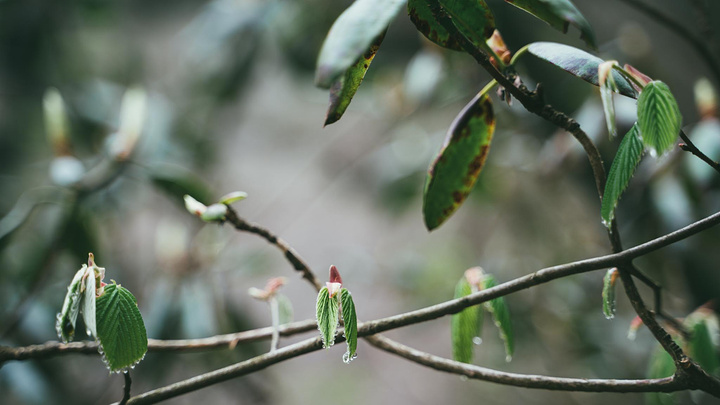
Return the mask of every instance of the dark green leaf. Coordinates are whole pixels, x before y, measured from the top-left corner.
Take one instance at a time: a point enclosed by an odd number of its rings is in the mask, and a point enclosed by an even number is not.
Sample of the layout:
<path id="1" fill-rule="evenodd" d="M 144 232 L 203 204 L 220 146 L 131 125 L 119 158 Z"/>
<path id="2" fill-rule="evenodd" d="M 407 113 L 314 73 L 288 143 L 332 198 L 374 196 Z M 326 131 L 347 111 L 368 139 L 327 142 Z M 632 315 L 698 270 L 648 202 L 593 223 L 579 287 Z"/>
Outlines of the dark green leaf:
<path id="1" fill-rule="evenodd" d="M 495 29 L 494 16 L 484 0 L 439 0 L 444 10 L 451 18 L 457 29 L 479 49 L 484 50 L 488 49 L 486 42 L 492 35 Z M 462 51 L 457 38 L 452 38 L 449 34 L 435 18 L 426 0 L 415 1 L 411 0 L 408 3 L 408 12 L 412 21 L 420 32 L 433 42 L 439 45 L 450 49 Z"/>
<path id="2" fill-rule="evenodd" d="M 675 365 L 670 355 L 659 345 L 657 345 L 652 355 L 648 372 L 648 378 L 652 379 L 668 377 L 673 375 L 675 371 Z M 674 394 L 659 393 L 649 393 L 645 395 L 647 405 L 675 405 Z"/>
<path id="3" fill-rule="evenodd" d="M 362 82 L 365 75 L 381 44 L 384 37 L 384 31 L 375 40 L 370 47 L 359 59 L 355 64 L 347 69 L 344 74 L 334 83 L 330 89 L 330 105 L 328 109 L 325 124 L 326 126 L 339 120 L 345 112 L 357 90 Z"/>
<path id="4" fill-rule="evenodd" d="M 65 343 L 73 340 L 76 322 L 80 309 L 80 304 L 82 297 L 80 293 L 82 278 L 87 268 L 84 264 L 81 269 L 77 271 L 68 287 L 61 311 L 57 315 L 56 330 L 60 339 Z"/>
<path id="5" fill-rule="evenodd" d="M 710 310 L 706 308 L 700 308 L 687 317 L 685 321 L 685 325 L 691 333 L 691 337 L 688 342 L 688 354 L 707 372 L 716 376 L 720 375 L 720 347 L 718 347 L 719 332 L 717 316 Z"/>
<path id="6" fill-rule="evenodd" d="M 609 319 L 613 319 L 616 311 L 616 284 L 618 277 L 618 270 L 614 268 L 607 271 L 603 281 L 602 300 L 603 298 L 603 312 L 606 318 Z"/>
<path id="7" fill-rule="evenodd" d="M 680 131 L 682 119 L 677 103 L 668 86 L 660 81 L 652 81 L 644 87 L 638 99 L 638 123 L 641 137 L 645 146 L 649 148 L 651 152 L 657 156 L 661 155 L 672 147 Z"/>
<path id="8" fill-rule="evenodd" d="M 340 303 L 337 296 L 333 297 L 330 297 L 327 287 L 323 287 L 318 294 L 316 309 L 316 317 L 318 325 L 322 338 L 324 347 L 329 348 L 334 344 L 335 336 L 335 331 L 338 325 L 339 319 L 339 307 Z"/>
<path id="9" fill-rule="evenodd" d="M 342 314 L 344 325 L 345 335 L 347 346 L 347 351 L 343 357 L 343 362 L 348 363 L 357 357 L 356 350 L 357 352 L 357 319 L 354 302 L 350 293 L 347 289 L 343 288 L 340 291 Z"/>
<path id="10" fill-rule="evenodd" d="M 451 335 L 453 354 L 454 360 L 466 363 L 471 363 L 473 355 L 473 350 L 474 346 L 473 339 L 480 334 L 482 323 L 483 312 L 479 310 L 479 306 L 471 306 L 451 316 Z M 454 298 L 460 298 L 468 295 L 472 293 L 472 288 L 464 276 L 456 285 Z"/>
<path id="11" fill-rule="evenodd" d="M 507 2 L 526 11 L 547 23 L 554 28 L 566 34 L 570 23 L 581 31 L 581 37 L 591 48 L 597 49 L 594 33 L 590 24 L 570 0 L 504 0 Z"/>
<path id="12" fill-rule="evenodd" d="M 458 51 L 464 51 L 457 38 L 451 37 L 447 31 L 435 18 L 428 4 L 427 0 L 408 0 L 408 14 L 411 20 L 422 34 L 431 41 L 436 44 L 446 48 Z"/>
<path id="13" fill-rule="evenodd" d="M 509 362 L 512 358 L 514 351 L 514 335 L 512 327 L 509 309 L 503 297 L 499 297 L 483 304 L 486 310 L 490 312 L 493 318 L 494 323 L 497 327 L 501 337 L 505 344 L 506 360 Z M 486 275 L 482 284 L 482 289 L 486 289 L 494 287 L 496 285 L 496 281 L 492 275 Z"/>
<path id="14" fill-rule="evenodd" d="M 643 144 L 639 136 L 638 126 L 636 123 L 625 136 L 619 146 L 617 153 L 610 169 L 604 192 L 602 201 L 601 214 L 604 224 L 609 227 L 614 217 L 614 212 L 620 197 L 623 192 L 627 187 L 632 176 L 637 166 L 640 162 L 644 150 Z"/>
<path id="15" fill-rule="evenodd" d="M 148 341 L 145 326 L 135 298 L 128 290 L 117 284 L 111 284 L 104 287 L 104 293 L 97 300 L 97 329 L 104 360 L 111 372 L 119 372 L 133 366 L 142 360 L 147 350 Z"/>
<path id="16" fill-rule="evenodd" d="M 586 52 L 576 48 L 566 45 L 548 42 L 538 42 L 529 45 L 528 50 L 531 54 L 552 64 L 596 86 L 599 86 L 598 75 L 598 68 L 603 60 Z M 619 93 L 632 98 L 637 98 L 637 93 L 630 83 L 619 73 L 613 70 L 612 74 Z"/>
<path id="17" fill-rule="evenodd" d="M 466 199 L 473 187 L 483 167 L 490 145 L 495 127 L 495 119 L 492 104 L 486 92 L 490 86 L 483 90 L 459 113 L 448 131 L 443 147 L 429 169 L 424 192 L 423 209 L 425 224 L 429 231 L 438 227 L 452 215 Z"/>
<path id="18" fill-rule="evenodd" d="M 404 4 L 405 0 L 357 0 L 341 14 L 330 29 L 321 49 L 318 60 L 315 81 L 318 86 L 324 88 L 330 88 L 349 68 L 355 64 L 370 47 L 374 40 L 383 33 Z"/>

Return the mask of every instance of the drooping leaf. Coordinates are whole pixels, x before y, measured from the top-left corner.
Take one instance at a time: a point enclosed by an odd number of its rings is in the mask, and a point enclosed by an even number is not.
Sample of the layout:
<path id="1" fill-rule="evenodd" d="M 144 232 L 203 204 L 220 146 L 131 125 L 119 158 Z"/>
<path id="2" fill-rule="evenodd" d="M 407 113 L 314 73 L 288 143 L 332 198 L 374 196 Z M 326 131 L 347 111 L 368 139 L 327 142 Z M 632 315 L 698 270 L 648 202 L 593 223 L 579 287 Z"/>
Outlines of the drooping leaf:
<path id="1" fill-rule="evenodd" d="M 649 148 L 652 153 L 658 156 L 663 154 L 672 147 L 679 134 L 682 122 L 682 118 L 677 103 L 668 86 L 660 81 L 652 81 L 645 86 L 638 99 L 638 123 L 641 137 L 645 146 Z"/>
<path id="2" fill-rule="evenodd" d="M 529 52 L 537 57 L 546 61 L 585 81 L 599 87 L 598 72 L 598 68 L 603 60 L 582 50 L 566 45 L 548 42 L 539 42 L 530 44 L 527 48 Z M 633 98 L 637 98 L 637 93 L 630 83 L 619 73 L 613 70 L 611 74 L 620 94 Z"/>
<path id="3" fill-rule="evenodd" d="M 97 337 L 96 316 L 96 276 L 94 266 L 88 267 L 85 277 L 84 290 L 82 302 L 83 319 L 87 329 L 93 337 Z"/>
<path id="4" fill-rule="evenodd" d="M 316 305 L 316 319 L 318 324 L 318 328 L 321 333 L 324 348 L 329 348 L 334 344 L 335 338 L 335 331 L 338 325 L 339 319 L 339 306 L 340 304 L 337 295 L 331 298 L 327 287 L 323 287 L 319 292 Z"/>
<path id="5" fill-rule="evenodd" d="M 473 355 L 473 339 L 480 334 L 483 316 L 483 312 L 479 310 L 479 306 L 471 306 L 451 316 L 451 335 L 453 355 L 454 360 L 466 363 L 471 363 Z M 460 298 L 468 295 L 472 293 L 472 287 L 464 276 L 456 285 L 454 298 Z"/>
<path id="6" fill-rule="evenodd" d="M 323 44 L 319 55 L 316 72 L 315 81 L 318 86 L 324 88 L 330 88 L 349 68 L 355 64 L 370 47 L 374 40 L 383 33 L 404 4 L 405 0 L 357 0 L 340 15 L 331 28 Z"/>
<path id="7" fill-rule="evenodd" d="M 685 325 L 691 333 L 691 337 L 688 341 L 688 354 L 707 372 L 716 376 L 720 375 L 720 328 L 718 325 L 718 319 L 712 310 L 705 308 L 700 308 L 687 317 L 685 321 Z"/>
<path id="8" fill-rule="evenodd" d="M 600 64 L 598 71 L 601 97 L 608 132 L 611 138 L 615 137 L 617 134 L 615 118 L 615 112 L 613 98 L 613 93 L 619 91 L 612 75 L 613 70 L 613 66 L 617 65 L 617 61 L 607 61 Z"/>
<path id="9" fill-rule="evenodd" d="M 506 357 L 506 361 L 511 361 L 514 351 L 514 336 L 509 309 L 503 296 L 483 303 L 486 310 L 491 313 L 494 323 L 498 329 L 501 337 L 505 345 Z M 491 275 L 486 275 L 482 283 L 482 290 L 496 286 L 495 278 Z"/>
<path id="10" fill-rule="evenodd" d="M 346 70 L 344 74 L 334 83 L 330 89 L 330 104 L 327 113 L 324 125 L 326 126 L 339 120 L 346 110 L 364 78 L 366 73 L 380 46 L 384 37 L 384 31 L 375 39 L 367 51 L 359 58 L 357 62 Z"/>
<path id="11" fill-rule="evenodd" d="M 489 85 L 467 104 L 450 126 L 443 147 L 429 169 L 424 191 L 423 210 L 425 224 L 428 230 L 432 230 L 438 227 L 454 213 L 469 195 L 484 165 L 490 145 L 495 127 L 495 120 L 492 103 L 486 93 L 492 86 Z"/>
<path id="12" fill-rule="evenodd" d="M 648 378 L 652 379 L 669 377 L 673 375 L 675 371 L 675 365 L 670 355 L 659 345 L 657 345 L 652 355 L 648 371 Z M 674 394 L 650 392 L 645 395 L 646 404 L 651 405 L 675 405 Z"/>
<path id="13" fill-rule="evenodd" d="M 97 309 L 96 313 L 98 338 L 100 342 L 103 359 L 111 372 L 119 372 L 135 365 L 144 358 L 148 345 L 148 341 L 145 326 L 135 298 L 128 290 L 121 286 L 113 283 L 104 287 L 104 294 L 97 298 Z"/>
<path id="14" fill-rule="evenodd" d="M 627 187 L 632 176 L 638 164 L 640 163 L 644 148 L 639 135 L 637 122 L 624 137 L 619 146 L 618 151 L 610 169 L 605 188 L 602 201 L 601 214 L 604 224 L 609 227 L 614 217 L 614 212 L 620 197 L 623 192 Z"/>
<path id="15" fill-rule="evenodd" d="M 570 23 L 581 31 L 581 37 L 585 42 L 589 46 L 596 50 L 595 36 L 590 24 L 570 0 L 504 0 L 507 2 L 528 12 L 538 18 L 544 21 L 554 28 L 566 34 Z"/>
<path id="16" fill-rule="evenodd" d="M 343 288 L 340 291 L 342 314 L 344 325 L 345 335 L 347 346 L 347 350 L 343 357 L 343 362 L 348 363 L 357 357 L 357 319 L 354 302 L 350 293 L 347 289 Z"/>
<path id="17" fill-rule="evenodd" d="M 616 284 L 619 274 L 617 269 L 614 268 L 607 271 L 603 281 L 602 300 L 603 298 L 603 312 L 606 318 L 609 319 L 613 319 L 616 311 Z"/>
<path id="18" fill-rule="evenodd" d="M 82 282 L 82 278 L 86 270 L 86 264 L 81 269 L 77 271 L 68 287 L 61 311 L 57 314 L 56 329 L 59 338 L 65 343 L 73 340 L 76 322 L 80 309 L 80 305 L 82 298 L 80 291 Z"/>
<path id="19" fill-rule="evenodd" d="M 278 303 L 279 321 L 280 324 L 284 324 L 289 323 L 293 321 L 294 313 L 292 304 L 290 300 L 284 295 L 279 293 L 274 296 Z"/>
<path id="20" fill-rule="evenodd" d="M 444 10 L 451 18 L 457 29 L 479 49 L 484 50 L 488 49 L 486 42 L 492 35 L 495 29 L 494 16 L 484 0 L 439 0 Z M 408 12 L 412 21 L 420 32 L 433 42 L 441 46 L 460 51 L 463 50 L 459 43 L 457 38 L 453 38 L 435 18 L 427 2 L 422 0 L 417 1 L 409 0 L 408 5 Z"/>

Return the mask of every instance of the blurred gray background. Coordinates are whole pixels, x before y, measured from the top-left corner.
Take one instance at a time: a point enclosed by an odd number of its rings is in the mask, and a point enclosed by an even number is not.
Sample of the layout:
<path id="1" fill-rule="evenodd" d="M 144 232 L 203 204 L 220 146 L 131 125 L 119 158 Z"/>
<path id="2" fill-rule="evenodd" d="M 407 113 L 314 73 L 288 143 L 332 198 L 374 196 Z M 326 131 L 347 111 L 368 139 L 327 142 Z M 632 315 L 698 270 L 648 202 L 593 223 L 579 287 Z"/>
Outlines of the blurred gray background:
<path id="1" fill-rule="evenodd" d="M 245 190 L 250 198 L 235 205 L 240 215 L 279 234 L 302 255 L 324 281 L 330 264 L 337 265 L 355 300 L 360 321 L 393 315 L 450 299 L 456 282 L 468 267 L 481 266 L 501 282 L 553 265 L 610 252 L 589 164 L 572 137 L 527 112 L 517 103 L 509 107 L 494 96 L 497 128 L 488 162 L 469 200 L 446 224 L 431 234 L 424 229 L 421 210 L 425 174 L 453 118 L 490 78 L 468 55 L 442 50 L 422 39 L 403 11 L 393 24 L 365 80 L 344 117 L 338 123 L 322 128 L 329 94 L 312 86 L 316 55 L 331 23 L 351 2 L 324 0 L 233 0 L 79 1 L 0 0 L 0 216 L 36 207 L 19 228 L 0 239 L 0 344 L 18 346 L 56 340 L 54 325 L 69 280 L 92 251 L 107 275 L 135 293 L 150 337 L 164 339 L 201 337 L 270 325 L 269 308 L 247 296 L 248 287 L 262 287 L 270 277 L 287 276 L 290 282 L 282 290 L 293 302 L 296 321 L 314 317 L 315 291 L 299 278 L 277 250 L 255 236 L 204 223 L 185 212 L 181 195 L 188 193 L 209 204 L 228 191 Z M 545 404 L 643 403 L 642 394 L 559 393 L 506 387 L 443 374 L 379 351 L 360 341 L 358 360 L 343 365 L 342 347 L 303 356 L 262 371 L 177 398 L 166 403 L 316 404 L 361 403 L 432 404 Z M 634 342 L 625 337 L 634 313 L 621 295 L 615 320 L 605 320 L 601 310 L 602 271 L 564 279 L 508 296 L 517 341 L 515 357 L 508 364 L 493 324 L 487 319 L 475 363 L 512 372 L 588 378 L 643 378 L 655 343 L 643 328 Z M 711 74 L 693 49 L 670 31 L 619 1 L 574 1 L 595 29 L 602 57 L 630 64 L 669 85 L 679 101 L 685 130 L 715 159 L 720 158 L 720 133 L 713 117 L 701 121 L 692 95 L 695 81 Z M 681 151 L 657 160 L 646 157 L 621 201 L 617 215 L 625 245 L 629 247 L 676 229 L 720 209 L 719 180 Z M 71 201 L 50 181 L 53 150 L 44 133 L 42 99 L 47 87 L 57 87 L 68 105 L 72 153 L 89 169 L 103 160 L 111 134 L 117 130 L 121 96 L 131 86 L 142 86 L 148 93 L 147 120 L 135 153 L 112 183 Z M 0 370 L 0 404 L 103 404 L 121 399 L 122 376 L 109 375 L 97 356 L 70 355 L 45 360 L 6 363 Z M 680 318 L 720 294 L 718 230 L 714 229 L 635 262 L 664 286 L 667 311 Z M 608 140 L 597 89 L 526 54 L 517 67 L 528 86 L 543 81 L 548 101 L 576 118 L 599 145 L 608 169 L 619 140 Z M 186 354 L 150 354 L 132 373 L 134 395 L 268 351 L 269 341 L 225 350 Z M 533 41 L 556 41 L 584 48 L 574 27 L 566 36 L 501 0 L 488 0 L 511 52 Z M 387 333 L 389 337 L 431 353 L 451 358 L 449 316 Z M 694 30 L 701 25 L 690 1 L 651 1 Z M 620 134 L 633 124 L 635 101 L 616 96 Z M 720 5 L 710 1 L 709 21 L 720 18 Z M 711 403 L 707 397 L 684 395 L 686 403 Z M 307 337 L 281 339 L 281 345 Z"/>

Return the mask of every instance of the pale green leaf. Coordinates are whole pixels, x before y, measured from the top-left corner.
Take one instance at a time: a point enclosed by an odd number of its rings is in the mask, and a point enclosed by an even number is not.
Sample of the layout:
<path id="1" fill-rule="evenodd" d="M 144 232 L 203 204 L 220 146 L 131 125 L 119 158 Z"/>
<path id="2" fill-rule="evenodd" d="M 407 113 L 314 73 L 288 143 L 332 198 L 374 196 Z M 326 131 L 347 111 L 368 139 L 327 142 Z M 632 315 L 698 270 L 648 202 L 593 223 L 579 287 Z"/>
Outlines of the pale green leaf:
<path id="1" fill-rule="evenodd" d="M 374 40 L 384 32 L 405 3 L 405 0 L 357 0 L 340 15 L 331 28 L 322 46 L 318 60 L 315 81 L 319 87 L 330 88 L 351 66 L 355 64 L 370 47 Z"/>
<path id="2" fill-rule="evenodd" d="M 656 345 L 651 358 L 647 377 L 651 379 L 662 378 L 672 376 L 675 372 L 676 368 L 672 358 L 660 345 Z M 674 395 L 665 393 L 657 393 L 654 392 L 645 394 L 646 403 L 649 405 L 675 405 Z"/>
<path id="3" fill-rule="evenodd" d="M 88 330 L 93 337 L 97 337 L 96 316 L 96 282 L 97 280 L 95 272 L 95 266 L 91 266 L 87 270 L 85 278 L 82 308 L 83 315 L 83 319 Z"/>
<path id="4" fill-rule="evenodd" d="M 503 296 L 484 303 L 485 309 L 491 313 L 494 323 L 498 329 L 502 340 L 504 341 L 506 354 L 506 361 L 511 361 L 514 351 L 514 336 L 509 309 Z M 486 289 L 494 287 L 496 285 L 496 281 L 492 275 L 486 275 L 482 284 L 482 289 Z"/>
<path id="5" fill-rule="evenodd" d="M 293 321 L 294 313 L 292 303 L 285 295 L 277 293 L 274 298 L 277 300 L 278 306 L 279 323 L 284 324 L 289 323 Z"/>
<path id="6" fill-rule="evenodd" d="M 616 284 L 618 277 L 618 270 L 614 268 L 607 271 L 603 281 L 602 299 L 603 301 L 603 312 L 606 318 L 609 319 L 613 319 L 616 311 Z"/>
<path id="7" fill-rule="evenodd" d="M 144 358 L 148 345 L 148 341 L 145 326 L 135 298 L 128 290 L 117 284 L 106 285 L 103 294 L 97 298 L 97 309 L 96 313 L 98 338 L 100 342 L 103 359 L 111 372 L 119 372 L 135 365 Z"/>
<path id="8" fill-rule="evenodd" d="M 507 2 L 526 11 L 547 23 L 554 28 L 566 34 L 570 24 L 574 26 L 580 30 L 582 39 L 592 48 L 597 48 L 594 33 L 590 24 L 570 0 L 504 0 Z"/>
<path id="9" fill-rule="evenodd" d="M 337 296 L 330 297 L 327 287 L 323 287 L 319 292 L 316 305 L 316 318 L 319 329 L 321 333 L 324 348 L 329 348 L 334 344 L 335 338 L 335 332 L 339 322 L 339 307 L 340 303 Z"/>
<path id="10" fill-rule="evenodd" d="M 639 136 L 638 126 L 636 123 L 625 136 L 619 146 L 617 153 L 610 169 L 604 192 L 602 201 L 601 214 L 604 224 L 609 227 L 614 217 L 614 212 L 620 197 L 623 192 L 627 187 L 637 166 L 640 162 L 644 150 L 643 144 Z"/>
<path id="11" fill-rule="evenodd" d="M 352 296 L 348 290 L 343 287 L 340 291 L 342 314 L 344 325 L 345 335 L 347 346 L 347 351 L 343 357 L 343 362 L 348 363 L 357 357 L 357 319 L 355 307 Z"/>
<path id="12" fill-rule="evenodd" d="M 245 192 L 241 191 L 234 191 L 236 192 L 231 192 L 221 197 L 218 202 L 221 204 L 224 204 L 228 205 L 233 203 L 239 201 L 246 199 L 249 195 Z"/>
<path id="13" fill-rule="evenodd" d="M 716 376 L 720 375 L 720 338 L 719 334 L 718 319 L 712 310 L 705 308 L 700 308 L 687 317 L 685 321 L 685 325 L 691 333 L 691 337 L 688 341 L 688 354 L 694 360 L 707 372 Z"/>
<path id="14" fill-rule="evenodd" d="M 599 67 L 599 71 L 600 93 L 608 132 L 611 138 L 615 137 L 617 133 L 615 115 L 615 111 L 613 99 L 613 93 L 618 91 L 617 85 L 612 74 L 613 66 L 618 64 L 616 61 L 608 61 L 602 63 Z"/>
<path id="15" fill-rule="evenodd" d="M 682 118 L 676 101 L 668 86 L 660 81 L 652 81 L 644 87 L 638 99 L 638 123 L 640 134 L 645 145 L 654 155 L 659 156 L 672 148 L 681 128 Z"/>
<path id="16" fill-rule="evenodd" d="M 81 269 L 77 271 L 68 287 L 61 311 L 57 315 L 56 330 L 60 339 L 65 343 L 72 341 L 75 331 L 76 320 L 80 310 L 80 305 L 82 298 L 80 291 L 82 282 L 82 278 L 88 266 L 84 265 Z"/>
<path id="17" fill-rule="evenodd" d="M 227 205 L 219 203 L 218 203 L 207 206 L 207 209 L 201 213 L 200 217 L 203 221 L 208 222 L 216 222 L 225 220 L 228 209 Z"/>
<path id="18" fill-rule="evenodd" d="M 458 313 L 452 315 L 451 320 L 451 335 L 453 354 L 454 360 L 466 363 L 471 363 L 473 355 L 474 347 L 473 339 L 480 334 L 480 330 L 482 326 L 483 313 L 477 305 L 463 309 Z M 472 288 L 464 276 L 456 285 L 454 298 L 460 298 L 468 295 L 472 293 Z"/>

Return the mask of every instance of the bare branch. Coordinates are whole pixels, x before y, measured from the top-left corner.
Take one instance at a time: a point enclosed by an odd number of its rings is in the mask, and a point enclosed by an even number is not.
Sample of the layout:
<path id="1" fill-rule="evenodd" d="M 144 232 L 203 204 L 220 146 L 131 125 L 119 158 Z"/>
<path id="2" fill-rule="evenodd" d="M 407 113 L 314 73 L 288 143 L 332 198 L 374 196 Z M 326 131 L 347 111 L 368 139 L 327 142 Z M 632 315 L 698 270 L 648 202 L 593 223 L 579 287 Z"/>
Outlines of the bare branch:
<path id="1" fill-rule="evenodd" d="M 119 405 L 126 405 L 128 400 L 130 399 L 131 386 L 132 382 L 129 372 L 130 371 L 128 371 L 123 372 L 123 373 L 125 384 L 124 382 L 123 397 L 121 401 L 120 401 Z"/>
<path id="2" fill-rule="evenodd" d="M 681 129 L 680 136 L 684 143 L 682 143 L 679 145 L 681 149 L 691 153 L 700 159 L 711 167 L 715 170 L 720 173 L 720 164 L 714 161 L 697 148 L 692 141 L 688 138 L 686 134 Z"/>

